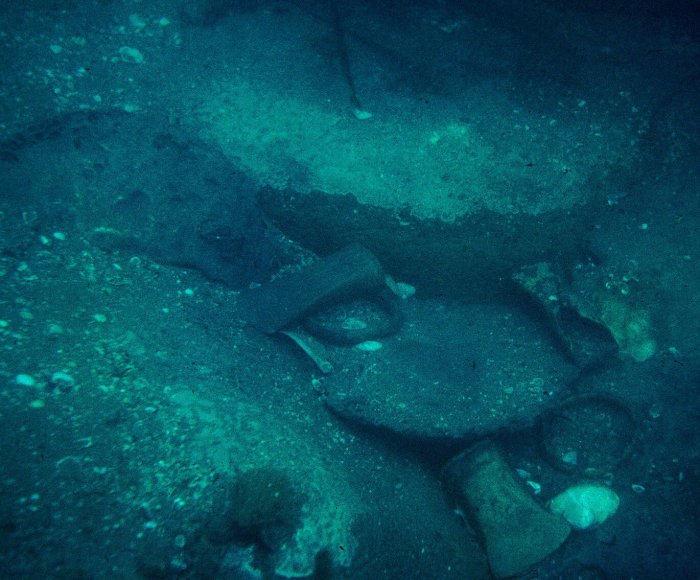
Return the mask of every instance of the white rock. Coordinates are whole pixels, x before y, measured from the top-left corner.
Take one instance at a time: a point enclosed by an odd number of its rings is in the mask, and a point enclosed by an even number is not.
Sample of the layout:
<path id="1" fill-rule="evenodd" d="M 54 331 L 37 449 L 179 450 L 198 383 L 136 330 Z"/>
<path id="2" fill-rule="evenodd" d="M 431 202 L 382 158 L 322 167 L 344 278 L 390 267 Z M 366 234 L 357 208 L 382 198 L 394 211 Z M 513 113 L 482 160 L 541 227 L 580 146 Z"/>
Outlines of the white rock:
<path id="1" fill-rule="evenodd" d="M 595 484 L 581 484 L 567 489 L 552 499 L 549 505 L 551 511 L 564 517 L 574 528 L 584 529 L 601 524 L 616 512 L 619 506 L 619 498 L 616 493 L 606 486 Z"/>

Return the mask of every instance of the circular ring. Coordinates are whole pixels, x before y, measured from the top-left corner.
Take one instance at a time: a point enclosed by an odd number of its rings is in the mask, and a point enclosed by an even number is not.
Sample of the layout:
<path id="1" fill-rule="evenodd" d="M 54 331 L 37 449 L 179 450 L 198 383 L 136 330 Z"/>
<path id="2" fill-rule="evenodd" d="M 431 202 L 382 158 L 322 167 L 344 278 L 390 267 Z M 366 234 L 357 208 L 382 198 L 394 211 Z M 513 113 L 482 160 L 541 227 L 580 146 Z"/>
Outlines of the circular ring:
<path id="1" fill-rule="evenodd" d="M 302 322 L 306 330 L 321 340 L 333 344 L 347 346 L 395 334 L 400 328 L 403 322 L 403 316 L 399 304 L 399 299 L 388 292 L 384 292 L 369 298 L 360 298 L 350 301 L 335 304 L 311 315 Z"/>
<path id="2" fill-rule="evenodd" d="M 632 413 L 627 406 L 613 397 L 605 394 L 586 394 L 573 397 L 545 415 L 541 421 L 540 437 L 541 447 L 545 457 L 554 467 L 569 473 L 578 473 L 589 476 L 601 476 L 609 472 L 630 455 L 636 440 L 636 423 Z"/>

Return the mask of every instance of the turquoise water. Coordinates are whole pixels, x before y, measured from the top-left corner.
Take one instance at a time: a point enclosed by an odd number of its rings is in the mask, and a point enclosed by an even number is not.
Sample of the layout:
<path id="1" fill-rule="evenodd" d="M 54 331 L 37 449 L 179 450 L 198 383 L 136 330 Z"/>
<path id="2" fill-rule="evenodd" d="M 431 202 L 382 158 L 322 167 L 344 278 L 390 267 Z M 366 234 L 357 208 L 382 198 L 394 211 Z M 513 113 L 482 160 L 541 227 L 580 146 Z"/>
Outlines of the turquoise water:
<path id="1" fill-rule="evenodd" d="M 0 7 L 0 483 L 0 578 L 486 578 L 511 574 L 541 578 L 693 578 L 698 576 L 698 382 L 700 375 L 699 269 L 700 71 L 697 2 L 384 2 L 204 0 L 173 2 L 35 0 Z M 577 504 L 575 515 L 560 507 L 591 483 L 599 504 Z"/>

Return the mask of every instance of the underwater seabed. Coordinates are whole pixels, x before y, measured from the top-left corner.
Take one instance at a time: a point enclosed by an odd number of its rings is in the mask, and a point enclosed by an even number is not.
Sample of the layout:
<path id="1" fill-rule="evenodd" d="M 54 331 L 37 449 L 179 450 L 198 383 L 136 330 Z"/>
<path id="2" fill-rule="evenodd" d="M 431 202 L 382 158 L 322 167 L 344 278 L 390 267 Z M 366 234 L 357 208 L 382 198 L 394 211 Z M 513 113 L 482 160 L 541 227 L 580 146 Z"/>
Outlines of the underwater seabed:
<path id="1" fill-rule="evenodd" d="M 129 251 L 103 252 L 72 226 L 60 229 L 48 214 L 30 215 L 5 223 L 3 304 L 16 306 L 4 311 L 1 335 L 6 382 L 3 393 L 4 480 L 11 503 L 5 512 L 3 565 L 17 571 L 79 574 L 110 566 L 117 575 L 151 577 L 165 574 L 260 577 L 274 568 L 280 577 L 297 577 L 332 568 L 338 577 L 424 577 L 440 569 L 440 577 L 487 577 L 487 567 L 500 576 L 537 565 L 544 578 L 592 570 L 627 569 L 639 561 L 638 541 L 654 546 L 673 537 L 674 546 L 692 546 L 693 468 L 674 452 L 674 441 L 694 434 L 664 389 L 672 381 L 679 396 L 694 371 L 681 352 L 664 349 L 642 361 L 611 347 L 616 334 L 574 310 L 543 310 L 534 298 L 528 306 L 480 305 L 416 297 L 410 285 L 387 278 L 375 257 L 358 247 L 341 255 L 354 266 L 343 271 L 333 257 L 309 261 L 278 277 L 285 326 L 297 339 L 278 333 L 267 309 L 264 334 L 255 329 L 259 288 L 236 293 L 196 272 L 163 265 Z M 570 487 L 595 483 L 619 497 L 613 510 L 574 501 L 578 532 L 549 511 L 548 500 Z M 648 551 L 645 566 L 685 566 L 681 553 Z M 466 446 L 472 462 L 465 473 L 441 464 Z M 539 268 L 537 279 L 553 292 L 551 269 Z M 328 337 L 353 337 L 365 330 L 357 347 Z M 486 523 L 482 502 L 501 507 Z M 295 326 L 314 311 L 315 325 Z M 479 384 L 479 397 L 462 386 Z M 465 441 L 482 438 L 475 448 Z"/>
<path id="2" fill-rule="evenodd" d="M 697 30 L 653 3 L 575 7 L 556 2 L 429 3 L 211 0 L 172 2 L 34 2 L 0 7 L 0 44 L 4 52 L 0 107 L 0 578 L 228 578 L 449 579 L 527 576 L 542 578 L 700 578 L 698 386 L 700 379 L 700 194 L 700 83 Z"/>

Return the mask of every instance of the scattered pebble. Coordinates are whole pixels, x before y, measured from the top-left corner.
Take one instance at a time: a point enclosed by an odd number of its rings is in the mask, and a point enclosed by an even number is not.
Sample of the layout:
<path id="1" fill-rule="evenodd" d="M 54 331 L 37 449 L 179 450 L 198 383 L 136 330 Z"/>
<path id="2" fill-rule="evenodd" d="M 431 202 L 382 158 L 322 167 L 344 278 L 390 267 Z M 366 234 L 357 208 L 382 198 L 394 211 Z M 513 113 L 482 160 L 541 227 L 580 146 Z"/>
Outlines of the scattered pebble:
<path id="1" fill-rule="evenodd" d="M 36 379 L 32 376 L 28 374 L 23 373 L 16 375 L 15 380 L 16 384 L 26 387 L 32 387 L 36 386 Z"/>
<path id="2" fill-rule="evenodd" d="M 99 323 L 103 323 L 107 321 L 107 316 L 101 313 L 97 313 L 93 315 L 93 319 L 97 322 Z"/>
<path id="3" fill-rule="evenodd" d="M 372 352 L 380 350 L 384 346 L 381 342 L 370 340 L 354 345 L 356 349 L 367 352 Z"/>
<path id="4" fill-rule="evenodd" d="M 524 469 L 520 468 L 516 468 L 515 470 L 518 476 L 523 479 L 530 479 L 532 474 L 528 471 Z"/>
<path id="5" fill-rule="evenodd" d="M 129 21 L 132 26 L 138 30 L 141 30 L 145 28 L 147 24 L 145 20 L 139 15 L 134 13 L 129 16 Z"/>
<path id="6" fill-rule="evenodd" d="M 576 450 L 569 450 L 562 454 L 562 462 L 568 465 L 572 465 L 573 466 L 577 465 L 578 461 L 577 452 Z"/>
<path id="7" fill-rule="evenodd" d="M 69 392 L 75 385 L 75 379 L 70 375 L 66 373 L 61 371 L 57 371 L 52 374 L 50 379 L 50 383 L 53 388 L 58 390 L 64 393 Z"/>
<path id="8" fill-rule="evenodd" d="M 534 494 L 536 495 L 540 494 L 542 489 L 540 484 L 536 482 L 531 480 L 527 480 L 526 483 L 533 491 Z"/>
<path id="9" fill-rule="evenodd" d="M 416 288 L 412 285 L 405 282 L 397 282 L 396 287 L 398 291 L 398 295 L 404 300 L 414 296 L 416 293 Z"/>
<path id="10" fill-rule="evenodd" d="M 48 327 L 47 331 L 50 336 L 54 336 L 56 335 L 63 334 L 64 331 L 61 325 L 54 323 L 50 323 Z"/>
<path id="11" fill-rule="evenodd" d="M 366 120 L 371 119 L 373 115 L 369 112 L 361 109 L 355 108 L 352 110 L 354 117 L 359 120 Z"/>
<path id="12" fill-rule="evenodd" d="M 122 46 L 119 50 L 119 54 L 122 61 L 127 63 L 140 64 L 144 62 L 144 56 L 138 49 L 131 47 L 126 46 Z"/>

